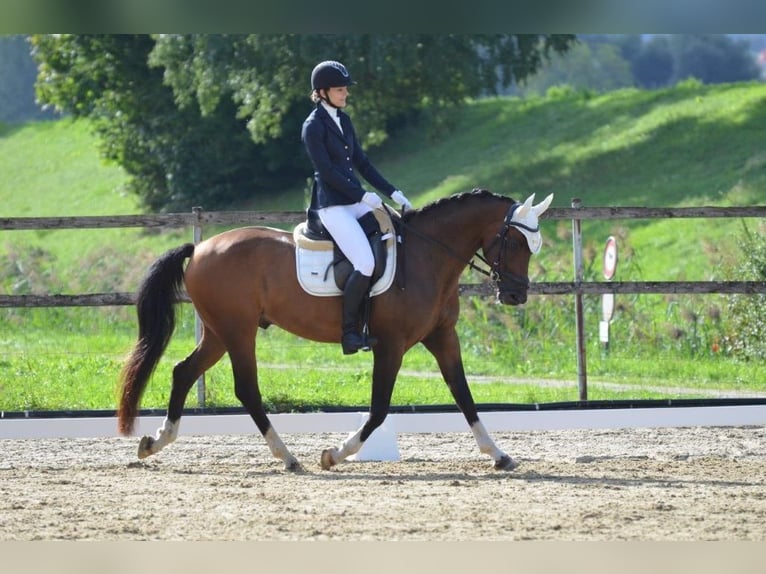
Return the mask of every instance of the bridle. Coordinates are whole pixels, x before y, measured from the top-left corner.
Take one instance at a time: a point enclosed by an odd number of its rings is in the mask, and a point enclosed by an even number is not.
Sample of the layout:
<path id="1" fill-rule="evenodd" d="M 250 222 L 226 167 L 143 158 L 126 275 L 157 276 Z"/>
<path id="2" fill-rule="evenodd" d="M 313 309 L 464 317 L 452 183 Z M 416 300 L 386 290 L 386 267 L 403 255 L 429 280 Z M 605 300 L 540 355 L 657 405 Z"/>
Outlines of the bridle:
<path id="1" fill-rule="evenodd" d="M 522 223 L 516 222 L 512 220 L 516 210 L 523 205 L 517 201 L 509 209 L 505 217 L 501 228 L 488 249 L 499 241 L 500 245 L 495 259 L 491 265 L 478 251 L 475 256 L 481 259 L 485 264 L 490 265 L 491 271 L 487 274 L 490 278 L 497 286 L 499 290 L 503 284 L 509 284 L 526 290 L 529 286 L 529 279 L 525 276 L 521 276 L 510 271 L 502 271 L 501 269 L 508 239 L 508 233 L 512 227 L 523 229 L 531 232 L 535 232 L 539 231 L 539 227 L 533 228 Z"/>
<path id="2" fill-rule="evenodd" d="M 491 263 L 478 251 L 467 261 L 439 240 L 423 233 L 404 222 L 402 218 L 392 218 L 395 224 L 425 240 L 440 247 L 450 255 L 474 270 L 490 278 L 496 285 L 499 291 L 504 283 L 526 290 L 529 286 L 529 278 L 501 269 L 508 240 L 508 232 L 514 227 L 532 232 L 539 232 L 539 227 L 534 228 L 512 220 L 516 210 L 524 204 L 516 202 L 509 209 L 505 216 L 502 226 L 486 250 L 490 250 L 499 240 L 500 244 L 495 260 Z M 476 257 L 489 267 L 489 270 L 480 267 L 473 262 Z M 384 205 L 391 215 L 393 210 L 385 204 Z"/>

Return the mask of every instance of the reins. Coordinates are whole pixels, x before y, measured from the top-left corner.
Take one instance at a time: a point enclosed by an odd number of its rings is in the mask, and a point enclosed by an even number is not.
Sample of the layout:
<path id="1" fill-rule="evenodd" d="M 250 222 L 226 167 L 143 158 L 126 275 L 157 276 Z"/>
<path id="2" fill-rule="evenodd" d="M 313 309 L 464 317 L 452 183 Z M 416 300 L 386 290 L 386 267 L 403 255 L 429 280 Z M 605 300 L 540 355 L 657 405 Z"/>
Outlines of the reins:
<path id="1" fill-rule="evenodd" d="M 395 210 L 391 209 L 388 205 L 384 204 L 385 208 L 392 217 L 392 221 L 395 227 L 399 227 L 412 233 L 422 239 L 439 247 L 451 256 L 472 269 L 488 277 L 492 278 L 492 272 L 478 266 L 473 262 L 474 257 L 478 257 L 482 262 L 491 267 L 491 265 L 480 253 L 476 252 L 469 261 L 465 261 L 465 259 L 453 251 L 451 248 L 432 236 L 426 235 L 404 221 L 402 217 L 393 217 L 394 214 L 398 215 Z"/>
<path id="2" fill-rule="evenodd" d="M 495 262 L 491 263 L 482 255 L 477 250 L 468 261 L 456 253 L 448 246 L 437 239 L 421 232 L 414 227 L 404 222 L 403 217 L 393 217 L 396 212 L 384 203 L 384 207 L 392 218 L 394 225 L 413 233 L 421 239 L 438 246 L 451 256 L 467 266 L 496 282 L 500 281 L 502 275 L 507 275 L 517 282 L 528 282 L 528 280 L 520 281 L 513 273 L 499 271 L 509 228 L 514 226 L 535 232 L 537 230 L 518 222 L 513 222 L 512 218 L 515 211 L 522 204 L 514 203 L 510 208 L 504 219 L 503 225 L 492 244 L 493 246 L 498 240 L 502 242 Z M 477 258 L 490 268 L 489 270 L 480 267 L 474 263 L 474 258 Z"/>

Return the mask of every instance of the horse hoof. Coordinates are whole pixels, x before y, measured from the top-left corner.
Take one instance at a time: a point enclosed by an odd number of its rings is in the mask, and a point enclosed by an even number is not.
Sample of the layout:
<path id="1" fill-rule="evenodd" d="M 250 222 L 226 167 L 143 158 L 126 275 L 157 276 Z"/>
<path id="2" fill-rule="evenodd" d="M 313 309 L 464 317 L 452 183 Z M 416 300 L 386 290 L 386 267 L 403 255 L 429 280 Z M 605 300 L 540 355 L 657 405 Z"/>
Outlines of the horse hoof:
<path id="1" fill-rule="evenodd" d="M 336 464 L 332 456 L 332 451 L 335 449 L 324 449 L 321 455 L 320 463 L 323 470 L 329 470 Z"/>
<path id="2" fill-rule="evenodd" d="M 297 473 L 301 473 L 306 471 L 301 464 L 296 460 L 286 463 L 285 470 L 290 472 Z"/>
<path id="3" fill-rule="evenodd" d="M 494 469 L 497 470 L 510 471 L 516 468 L 518 465 L 511 457 L 507 455 L 503 455 L 500 459 L 496 460 L 494 464 Z"/>
<path id="4" fill-rule="evenodd" d="M 154 442 L 154 438 L 150 436 L 145 436 L 141 438 L 139 443 L 137 455 L 139 459 L 143 459 L 153 454 L 152 450 L 152 446 Z"/>

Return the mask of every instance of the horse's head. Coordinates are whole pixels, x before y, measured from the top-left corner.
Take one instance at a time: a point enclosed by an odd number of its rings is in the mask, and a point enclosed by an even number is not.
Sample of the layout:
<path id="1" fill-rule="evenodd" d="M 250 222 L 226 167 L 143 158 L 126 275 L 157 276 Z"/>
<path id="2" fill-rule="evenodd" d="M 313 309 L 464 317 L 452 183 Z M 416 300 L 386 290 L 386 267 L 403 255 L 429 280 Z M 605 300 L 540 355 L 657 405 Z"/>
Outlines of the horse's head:
<path id="1" fill-rule="evenodd" d="M 484 255 L 492 268 L 491 275 L 497 286 L 497 298 L 502 304 L 518 305 L 526 302 L 529 284 L 528 268 L 531 255 L 539 252 L 542 245 L 542 239 L 539 229 L 539 216 L 546 211 L 553 199 L 552 193 L 537 205 L 532 205 L 536 195 L 532 194 L 525 202 L 513 204 L 505 215 L 499 231 L 493 237 L 488 237 L 483 246 Z"/>

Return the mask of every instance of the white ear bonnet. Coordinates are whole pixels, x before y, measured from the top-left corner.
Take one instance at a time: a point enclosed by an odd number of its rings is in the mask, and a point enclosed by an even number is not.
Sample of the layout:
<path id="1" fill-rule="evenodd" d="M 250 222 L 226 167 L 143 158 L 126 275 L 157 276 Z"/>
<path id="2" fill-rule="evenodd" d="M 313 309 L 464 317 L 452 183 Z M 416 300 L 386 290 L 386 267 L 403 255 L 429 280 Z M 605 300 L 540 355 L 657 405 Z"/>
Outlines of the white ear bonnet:
<path id="1" fill-rule="evenodd" d="M 549 194 L 543 201 L 536 205 L 533 205 L 535 194 L 531 194 L 523 204 L 519 204 L 514 211 L 509 223 L 515 227 L 525 236 L 531 253 L 535 254 L 539 252 L 542 246 L 542 238 L 539 228 L 539 216 L 547 210 L 553 199 L 553 194 Z"/>

